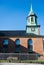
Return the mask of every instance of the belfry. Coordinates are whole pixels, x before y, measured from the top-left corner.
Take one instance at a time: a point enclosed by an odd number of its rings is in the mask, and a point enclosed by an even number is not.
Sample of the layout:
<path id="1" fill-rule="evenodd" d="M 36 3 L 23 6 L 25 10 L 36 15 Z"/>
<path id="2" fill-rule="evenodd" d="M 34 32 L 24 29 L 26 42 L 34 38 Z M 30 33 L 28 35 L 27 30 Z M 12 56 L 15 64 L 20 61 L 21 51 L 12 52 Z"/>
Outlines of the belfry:
<path id="1" fill-rule="evenodd" d="M 31 4 L 31 8 L 29 13 L 27 17 L 27 24 L 26 29 L 26 33 L 31 33 L 35 34 L 40 35 L 40 25 L 37 24 L 37 17 L 35 13 L 33 11 L 32 6 Z"/>

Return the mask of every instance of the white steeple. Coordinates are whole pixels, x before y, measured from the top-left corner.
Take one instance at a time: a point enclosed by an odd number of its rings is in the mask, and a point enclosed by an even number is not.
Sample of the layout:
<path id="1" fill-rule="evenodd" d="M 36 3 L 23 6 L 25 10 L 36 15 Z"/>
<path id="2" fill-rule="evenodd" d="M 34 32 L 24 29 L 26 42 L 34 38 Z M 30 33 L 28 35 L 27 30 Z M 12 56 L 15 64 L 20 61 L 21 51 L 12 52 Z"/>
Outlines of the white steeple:
<path id="1" fill-rule="evenodd" d="M 32 5 L 31 3 L 31 7 L 30 12 L 33 12 Z"/>
<path id="2" fill-rule="evenodd" d="M 34 14 L 32 7 L 32 3 L 31 5 L 30 11 L 28 15 L 29 16 L 30 14 Z"/>
<path id="3" fill-rule="evenodd" d="M 31 33 L 39 35 L 40 33 L 39 34 L 40 29 L 39 31 L 40 25 L 37 24 L 37 17 L 35 13 L 34 14 L 32 7 L 32 3 L 31 6 L 30 11 L 27 17 L 27 24 L 26 29 L 26 33 Z"/>

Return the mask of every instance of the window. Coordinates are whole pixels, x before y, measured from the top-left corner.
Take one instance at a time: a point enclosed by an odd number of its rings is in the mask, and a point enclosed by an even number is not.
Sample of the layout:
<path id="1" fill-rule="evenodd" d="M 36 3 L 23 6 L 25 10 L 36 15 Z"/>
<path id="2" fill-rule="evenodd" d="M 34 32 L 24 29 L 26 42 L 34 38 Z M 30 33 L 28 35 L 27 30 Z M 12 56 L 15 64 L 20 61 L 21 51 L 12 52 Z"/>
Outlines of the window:
<path id="1" fill-rule="evenodd" d="M 35 23 L 33 21 L 33 17 L 31 17 L 31 23 Z"/>
<path id="2" fill-rule="evenodd" d="M 3 46 L 3 52 L 6 53 L 8 52 L 8 39 L 4 39 Z"/>
<path id="3" fill-rule="evenodd" d="M 31 21 L 33 21 L 33 17 L 31 17 Z"/>
<path id="4" fill-rule="evenodd" d="M 16 53 L 20 52 L 20 40 L 18 38 L 15 43 L 16 43 L 16 47 L 15 45 L 16 49 L 15 51 Z"/>
<path id="5" fill-rule="evenodd" d="M 3 45 L 8 45 L 8 39 L 5 39 Z"/>
<path id="6" fill-rule="evenodd" d="M 8 51 L 8 47 L 4 46 L 6 47 L 3 47 L 3 53 L 7 53 Z"/>
<path id="7" fill-rule="evenodd" d="M 33 50 L 32 43 L 33 43 L 31 38 L 30 40 L 29 38 L 28 43 L 28 52 L 32 52 Z"/>
<path id="8" fill-rule="evenodd" d="M 18 38 L 16 41 L 16 45 L 20 45 L 20 40 Z"/>

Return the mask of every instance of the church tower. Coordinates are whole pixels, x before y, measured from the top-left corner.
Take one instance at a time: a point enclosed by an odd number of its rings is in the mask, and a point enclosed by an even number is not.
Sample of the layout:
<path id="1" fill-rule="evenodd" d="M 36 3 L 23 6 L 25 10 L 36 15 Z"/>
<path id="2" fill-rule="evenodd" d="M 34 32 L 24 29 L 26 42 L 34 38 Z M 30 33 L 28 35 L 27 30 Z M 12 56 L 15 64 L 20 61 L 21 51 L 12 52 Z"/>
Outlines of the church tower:
<path id="1" fill-rule="evenodd" d="M 32 33 L 38 35 L 40 35 L 40 25 L 37 24 L 37 17 L 35 13 L 33 11 L 32 6 L 31 4 L 31 8 L 29 13 L 27 17 L 27 22 L 26 29 L 26 33 Z"/>

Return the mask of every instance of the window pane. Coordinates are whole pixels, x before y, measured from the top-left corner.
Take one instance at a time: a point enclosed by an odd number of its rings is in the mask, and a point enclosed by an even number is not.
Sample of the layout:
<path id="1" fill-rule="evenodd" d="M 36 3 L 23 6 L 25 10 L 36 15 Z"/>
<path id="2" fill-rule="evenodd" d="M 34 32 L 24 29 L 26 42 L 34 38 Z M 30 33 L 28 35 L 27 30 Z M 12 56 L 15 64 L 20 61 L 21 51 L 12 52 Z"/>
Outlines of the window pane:
<path id="1" fill-rule="evenodd" d="M 31 21 L 33 22 L 33 17 L 31 17 Z"/>
<path id="2" fill-rule="evenodd" d="M 31 52 L 32 52 L 32 48 L 33 50 L 32 45 L 29 45 L 28 47 L 28 51 Z"/>
<path id="3" fill-rule="evenodd" d="M 20 40 L 18 38 L 16 41 L 16 45 L 19 45 L 20 44 Z"/>
<path id="4" fill-rule="evenodd" d="M 28 42 L 28 52 L 32 52 L 33 50 L 32 43 L 33 43 L 31 39 L 29 39 Z"/>
<path id="5" fill-rule="evenodd" d="M 32 40 L 30 38 L 28 41 L 28 45 L 32 45 Z"/>
<path id="6" fill-rule="evenodd" d="M 3 47 L 3 53 L 7 53 L 8 49 L 8 48 Z"/>
<path id="7" fill-rule="evenodd" d="M 5 39 L 3 44 L 6 45 L 8 45 L 8 39 Z"/>
<path id="8" fill-rule="evenodd" d="M 16 52 L 20 52 L 20 46 L 16 46 Z"/>
<path id="9" fill-rule="evenodd" d="M 18 38 L 16 41 L 16 50 L 14 51 L 19 52 L 20 52 L 20 40 Z"/>

